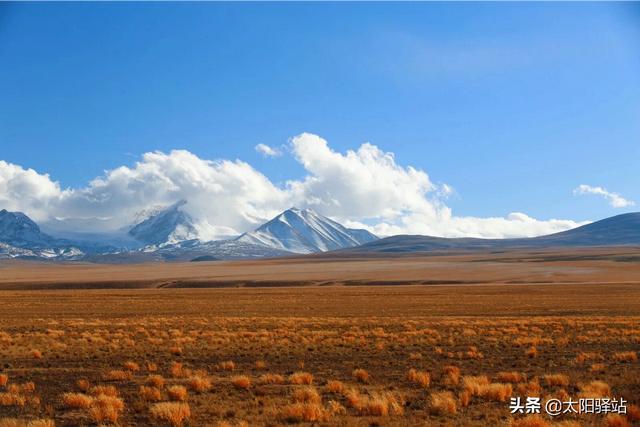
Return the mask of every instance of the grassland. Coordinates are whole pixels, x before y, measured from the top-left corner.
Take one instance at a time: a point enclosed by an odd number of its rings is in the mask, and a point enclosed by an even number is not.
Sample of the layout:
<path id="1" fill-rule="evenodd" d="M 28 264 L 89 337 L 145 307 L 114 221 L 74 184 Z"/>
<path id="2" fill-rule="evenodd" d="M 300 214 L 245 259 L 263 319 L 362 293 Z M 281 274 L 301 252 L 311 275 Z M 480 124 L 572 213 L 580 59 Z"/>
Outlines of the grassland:
<path id="1" fill-rule="evenodd" d="M 634 262 L 590 259 L 557 261 L 502 261 L 509 270 L 477 275 L 484 281 L 491 274 L 515 281 L 526 280 L 524 274 L 515 278 L 510 265 L 524 265 L 523 271 L 542 275 L 545 268 L 566 262 L 581 275 L 590 270 L 592 279 L 569 284 L 566 275 L 549 284 L 492 283 L 391 286 L 334 286 L 209 288 L 18 290 L 0 291 L 0 426 L 21 425 L 151 425 L 226 426 L 257 425 L 395 426 L 416 425 L 613 426 L 638 425 L 640 397 L 640 285 L 632 281 Z M 571 397 L 623 396 L 632 405 L 626 417 L 584 414 L 536 418 L 509 414 L 508 401 L 510 396 Z M 434 276 L 421 275 L 421 280 L 467 279 L 466 273 L 443 275 L 446 261 L 431 259 Z M 618 263 L 626 270 L 607 283 L 594 283 L 610 263 Z M 398 276 L 380 275 L 397 281 L 417 272 L 398 270 Z M 361 280 L 361 276 L 345 269 L 346 280 Z M 175 268 L 215 269 L 211 266 L 179 266 Z M 54 267 L 34 265 L 29 273 Z M 5 268 L 15 276 L 18 268 L 13 263 Z M 320 269 L 311 279 L 324 280 Z M 413 259 L 415 269 L 426 268 Z M 203 270 L 193 276 L 203 281 Z M 221 271 L 210 271 L 210 276 L 222 275 Z M 4 274 L 0 282 L 12 283 Z M 492 265 L 501 265 L 493 254 Z"/>

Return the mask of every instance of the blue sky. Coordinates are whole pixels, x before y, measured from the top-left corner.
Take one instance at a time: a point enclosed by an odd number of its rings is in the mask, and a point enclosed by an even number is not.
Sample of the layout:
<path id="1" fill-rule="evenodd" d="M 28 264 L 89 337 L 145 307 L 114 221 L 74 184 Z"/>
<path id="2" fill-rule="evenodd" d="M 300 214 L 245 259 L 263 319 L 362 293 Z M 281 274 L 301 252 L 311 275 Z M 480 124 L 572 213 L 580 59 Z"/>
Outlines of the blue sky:
<path id="1" fill-rule="evenodd" d="M 638 208 L 612 208 L 603 197 L 573 195 L 577 185 L 600 186 L 640 203 L 640 5 L 615 3 L 276 3 L 185 3 L 4 3 L 0 5 L 0 160 L 47 174 L 64 187 L 80 188 L 107 170 L 136 162 L 145 151 L 185 149 L 203 159 L 242 159 L 277 184 L 306 176 L 305 168 L 290 153 L 272 160 L 254 150 L 257 143 L 278 147 L 304 131 L 322 136 L 333 150 L 343 153 L 367 142 L 395 155 L 396 163 L 425 171 L 434 183 L 446 183 L 456 190 L 446 203 L 457 215 L 484 217 L 520 212 L 541 219 L 593 220 Z"/>

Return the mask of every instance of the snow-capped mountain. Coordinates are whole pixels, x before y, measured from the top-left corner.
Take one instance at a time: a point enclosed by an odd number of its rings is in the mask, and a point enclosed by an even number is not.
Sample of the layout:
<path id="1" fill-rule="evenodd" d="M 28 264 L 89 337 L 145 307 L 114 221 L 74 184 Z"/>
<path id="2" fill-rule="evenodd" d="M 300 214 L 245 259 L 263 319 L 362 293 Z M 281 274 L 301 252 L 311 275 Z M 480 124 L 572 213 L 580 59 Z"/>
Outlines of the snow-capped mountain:
<path id="1" fill-rule="evenodd" d="M 336 222 L 309 209 L 302 209 L 292 208 L 285 211 L 268 222 L 251 232 L 246 233 L 239 237 L 237 241 L 256 244 L 297 253 L 308 253 L 321 252 L 357 246 L 378 239 L 375 235 L 365 230 L 359 229 L 349 229 Z"/>
<path id="2" fill-rule="evenodd" d="M 57 239 L 41 231 L 38 225 L 26 215 L 20 212 L 10 212 L 5 209 L 0 210 L 0 258 L 44 258 L 48 259 L 57 258 L 73 259 L 82 256 L 84 253 L 70 242 L 61 239 Z"/>
<path id="3" fill-rule="evenodd" d="M 0 211 L 0 241 L 15 247 L 21 248 L 38 247 L 43 248 L 55 244 L 55 239 L 41 231 L 38 225 L 27 216 L 20 212 L 10 212 L 5 209 Z"/>
<path id="4" fill-rule="evenodd" d="M 243 259 L 266 258 L 293 255 L 291 252 L 284 250 L 241 241 L 235 240 L 222 240 L 206 242 L 202 242 L 197 240 L 185 241 L 173 244 L 165 245 L 154 252 L 166 260 L 179 259 L 188 260 L 204 256 L 210 256 L 220 260 L 237 259 Z"/>
<path id="5" fill-rule="evenodd" d="M 186 240 L 196 239 L 199 236 L 193 224 L 193 221 L 189 214 L 183 211 L 182 208 L 187 202 L 182 200 L 165 209 L 152 212 L 150 216 L 134 226 L 129 230 L 128 234 L 144 244 L 157 246 L 174 243 Z"/>

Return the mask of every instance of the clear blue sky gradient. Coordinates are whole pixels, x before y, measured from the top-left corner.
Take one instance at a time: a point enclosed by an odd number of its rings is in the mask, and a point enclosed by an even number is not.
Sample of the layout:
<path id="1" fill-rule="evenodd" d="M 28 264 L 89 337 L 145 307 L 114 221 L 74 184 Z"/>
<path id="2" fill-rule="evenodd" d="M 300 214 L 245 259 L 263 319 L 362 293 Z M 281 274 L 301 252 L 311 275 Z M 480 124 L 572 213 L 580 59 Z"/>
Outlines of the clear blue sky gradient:
<path id="1" fill-rule="evenodd" d="M 426 170 L 434 181 L 451 184 L 458 192 L 449 203 L 457 215 L 490 216 L 520 211 L 539 218 L 596 219 L 625 211 L 611 209 L 602 198 L 572 196 L 572 190 L 579 184 L 601 185 L 640 204 L 640 4 L 602 3 L 352 3 L 348 4 L 290 3 L 187 3 L 1 3 L 0 8 L 0 158 L 50 175 L 64 186 L 80 187 L 107 169 L 134 162 L 145 151 L 185 148 L 207 159 L 244 159 L 277 183 L 304 173 L 292 158 L 265 159 L 253 150 L 257 142 L 277 146 L 303 131 L 320 134 L 337 150 L 355 149 L 366 140 L 396 155 L 397 162 Z"/>

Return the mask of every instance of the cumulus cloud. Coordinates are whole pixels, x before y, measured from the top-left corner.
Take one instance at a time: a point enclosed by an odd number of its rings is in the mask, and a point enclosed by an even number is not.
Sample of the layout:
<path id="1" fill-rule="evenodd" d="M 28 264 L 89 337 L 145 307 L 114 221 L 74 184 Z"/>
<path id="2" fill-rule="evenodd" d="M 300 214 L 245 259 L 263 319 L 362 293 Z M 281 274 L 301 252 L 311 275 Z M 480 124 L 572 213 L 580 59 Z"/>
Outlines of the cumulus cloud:
<path id="1" fill-rule="evenodd" d="M 448 184 L 434 183 L 425 171 L 409 166 L 400 165 L 393 154 L 368 143 L 343 153 L 333 150 L 325 140 L 316 135 L 305 133 L 290 139 L 290 151 L 307 172 L 304 177 L 277 185 L 247 163 L 239 160 L 205 160 L 185 150 L 146 153 L 133 166 L 123 166 L 109 171 L 82 187 L 63 189 L 47 175 L 0 160 L 0 207 L 24 212 L 38 221 L 72 224 L 76 232 L 78 227 L 111 229 L 126 228 L 134 222 L 140 212 L 155 206 L 166 206 L 184 199 L 188 202 L 183 208 L 196 220 L 196 227 L 202 239 L 212 239 L 249 230 L 287 208 L 293 206 L 312 208 L 349 226 L 366 228 L 379 235 L 406 234 L 424 234 L 449 237 L 471 236 L 478 237 L 504 237 L 533 236 L 565 230 L 581 224 L 567 220 L 538 220 L 521 213 L 513 213 L 504 217 L 487 218 L 455 216 L 445 202 L 453 190 Z"/>
<path id="2" fill-rule="evenodd" d="M 92 181 L 84 188 L 61 190 L 59 184 L 51 181 L 48 175 L 42 175 L 5 162 L 0 163 L 0 206 L 24 212 L 35 219 L 67 221 L 75 226 L 116 228 L 129 226 L 138 213 L 153 206 L 166 206 L 183 199 L 188 201 L 184 208 L 197 222 L 196 226 L 204 239 L 215 238 L 222 234 L 238 233 L 254 226 L 257 222 L 274 215 L 287 205 L 287 193 L 273 184 L 262 174 L 245 162 L 224 160 L 218 161 L 204 160 L 185 150 L 174 150 L 169 153 L 155 152 L 147 153 L 133 167 L 121 166 Z"/>
<path id="3" fill-rule="evenodd" d="M 254 148 L 257 152 L 261 153 L 263 156 L 268 157 L 278 157 L 282 155 L 282 151 L 280 149 L 268 146 L 268 145 L 262 143 L 258 143 Z"/>
<path id="4" fill-rule="evenodd" d="M 568 220 L 538 220 L 521 213 L 512 213 L 504 217 L 491 217 L 487 218 L 454 216 L 451 210 L 444 202 L 454 190 L 447 184 L 434 184 L 426 172 L 409 166 L 403 167 L 396 162 L 394 155 L 368 143 L 361 145 L 359 149 L 342 154 L 331 149 L 326 141 L 319 136 L 305 133 L 291 139 L 292 153 L 310 174 L 303 180 L 290 182 L 289 187 L 293 200 L 299 205 L 309 207 L 325 215 L 333 217 L 351 227 L 368 229 L 376 234 L 383 236 L 398 234 L 421 234 L 448 237 L 477 237 L 490 238 L 527 237 L 560 232 L 586 223 Z"/>
<path id="5" fill-rule="evenodd" d="M 588 185 L 583 184 L 574 189 L 574 194 L 579 195 L 595 195 L 600 196 L 606 200 L 612 208 L 622 208 L 631 206 L 635 205 L 635 202 L 627 199 L 616 193 L 611 192 L 602 187 L 596 186 L 596 187 Z"/>
<path id="6" fill-rule="evenodd" d="M 40 174 L 32 169 L 25 169 L 20 166 L 16 165 L 0 160 L 0 209 L 24 211 L 28 211 L 34 220 L 42 220 L 48 218 L 48 213 L 51 203 L 59 200 L 63 193 L 58 183 L 51 180 L 48 174 Z"/>
<path id="7" fill-rule="evenodd" d="M 323 214 L 335 216 L 345 219 L 366 218 L 395 219 L 409 212 L 422 212 L 433 217 L 437 216 L 437 211 L 443 208 L 438 199 L 430 199 L 429 195 L 438 189 L 425 172 L 411 167 L 402 167 L 396 163 L 393 153 L 384 152 L 377 147 L 368 143 L 362 144 L 357 151 L 349 150 L 344 154 L 336 152 L 329 147 L 327 141 L 315 135 L 305 133 L 291 139 L 292 151 L 296 158 L 309 173 L 304 180 L 288 182 L 292 195 L 297 202 L 312 208 Z"/>

